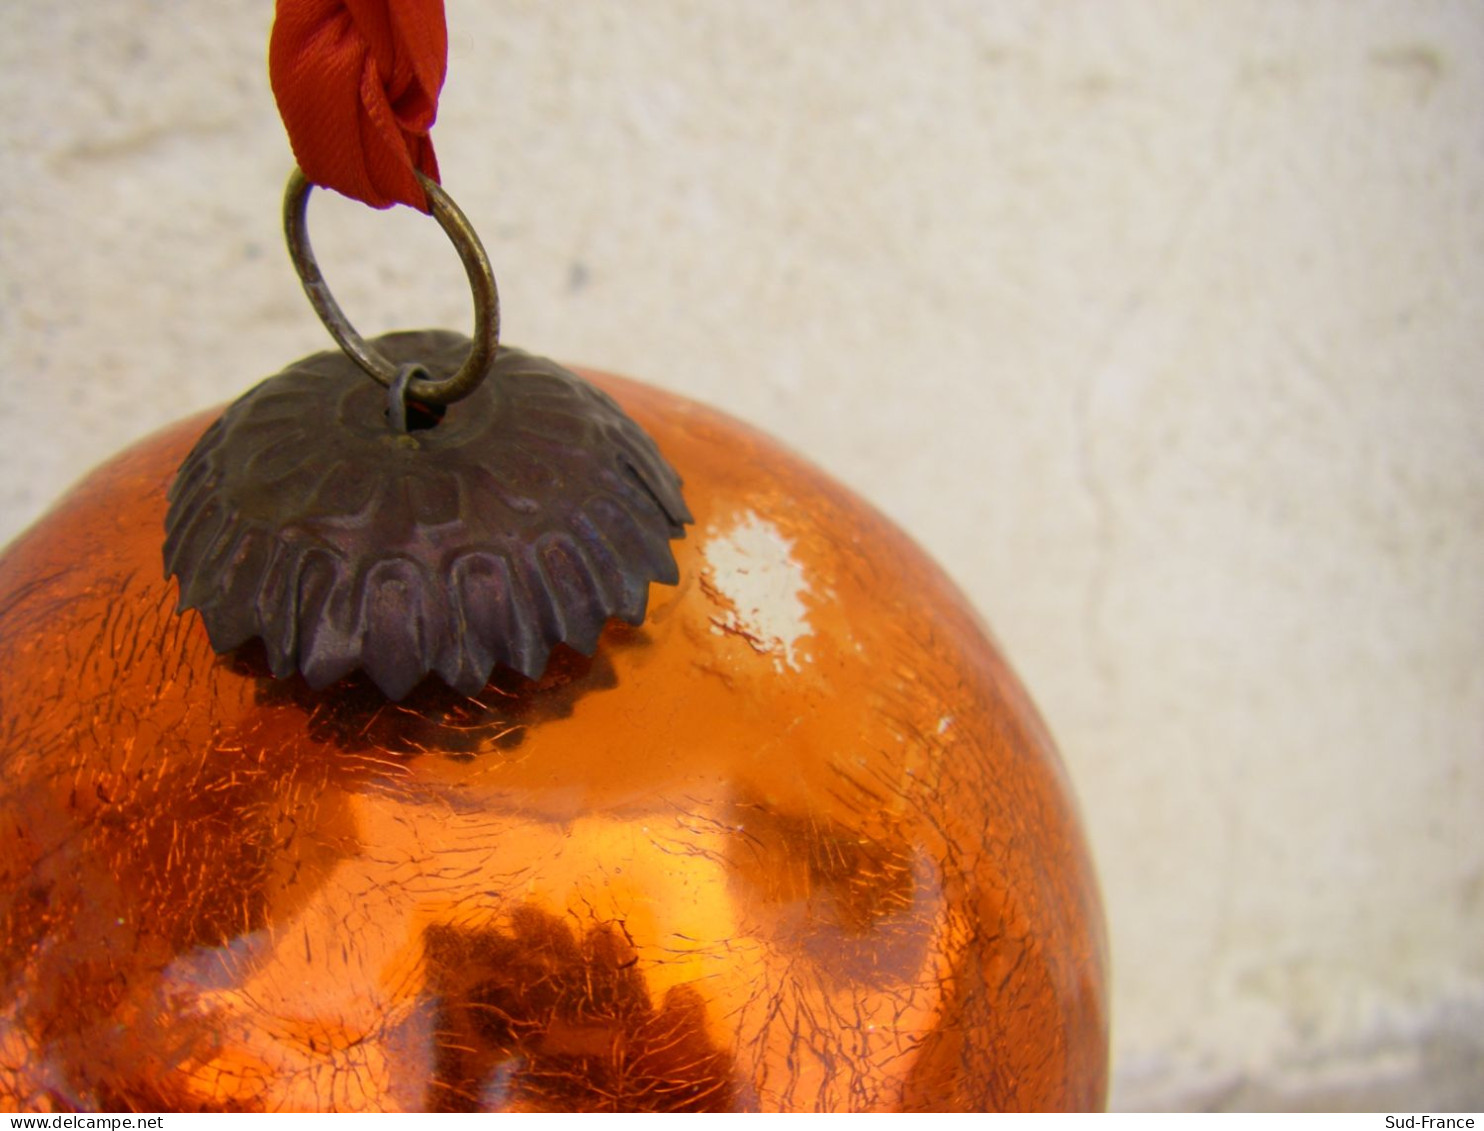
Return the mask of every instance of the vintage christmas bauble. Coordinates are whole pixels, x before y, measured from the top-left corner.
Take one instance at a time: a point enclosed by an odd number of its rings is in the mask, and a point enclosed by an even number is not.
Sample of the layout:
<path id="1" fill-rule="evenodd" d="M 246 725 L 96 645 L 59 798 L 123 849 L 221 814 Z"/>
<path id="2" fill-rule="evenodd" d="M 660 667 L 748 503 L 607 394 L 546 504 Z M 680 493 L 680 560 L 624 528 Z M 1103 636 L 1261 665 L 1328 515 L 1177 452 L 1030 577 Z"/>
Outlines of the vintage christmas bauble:
<path id="1" fill-rule="evenodd" d="M 260 641 L 220 656 L 160 565 L 167 490 L 208 418 L 185 420 L 102 466 L 0 558 L 0 1108 L 34 1110 L 976 1110 L 1098 1107 L 1104 1102 L 1107 1045 L 1101 908 L 1064 775 L 1036 711 L 953 585 L 896 529 L 856 497 L 755 431 L 689 401 L 613 377 L 590 374 L 646 430 L 682 478 L 693 523 L 675 543 L 678 585 L 653 584 L 642 626 L 609 619 L 591 656 L 558 644 L 537 679 L 503 664 L 470 696 L 432 675 L 396 701 L 360 671 L 315 690 L 301 673 L 276 677 Z"/>

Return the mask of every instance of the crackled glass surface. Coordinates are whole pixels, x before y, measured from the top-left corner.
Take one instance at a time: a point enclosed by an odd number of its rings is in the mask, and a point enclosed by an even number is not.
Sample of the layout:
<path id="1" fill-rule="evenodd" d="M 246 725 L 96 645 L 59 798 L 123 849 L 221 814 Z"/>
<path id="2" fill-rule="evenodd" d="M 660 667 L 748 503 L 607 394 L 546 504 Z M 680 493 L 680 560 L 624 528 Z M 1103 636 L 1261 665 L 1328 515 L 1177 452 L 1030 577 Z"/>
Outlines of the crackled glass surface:
<path id="1" fill-rule="evenodd" d="M 472 699 L 430 682 L 394 705 L 358 676 L 320 692 L 269 676 L 260 653 L 216 657 L 194 612 L 179 616 L 160 561 L 165 488 L 207 419 L 189 420 L 125 453 L 90 477 L 0 560 L 0 1108 L 46 1110 L 973 1110 L 1099 1107 L 1105 1094 L 1106 1030 L 1101 909 L 1059 764 L 1032 706 L 952 585 L 901 534 L 858 500 L 758 434 L 691 403 L 613 378 L 596 378 L 642 423 L 683 476 L 696 524 L 676 545 L 682 584 L 652 587 L 650 617 L 640 629 L 611 623 L 592 659 L 562 651 L 539 682 L 505 674 Z"/>

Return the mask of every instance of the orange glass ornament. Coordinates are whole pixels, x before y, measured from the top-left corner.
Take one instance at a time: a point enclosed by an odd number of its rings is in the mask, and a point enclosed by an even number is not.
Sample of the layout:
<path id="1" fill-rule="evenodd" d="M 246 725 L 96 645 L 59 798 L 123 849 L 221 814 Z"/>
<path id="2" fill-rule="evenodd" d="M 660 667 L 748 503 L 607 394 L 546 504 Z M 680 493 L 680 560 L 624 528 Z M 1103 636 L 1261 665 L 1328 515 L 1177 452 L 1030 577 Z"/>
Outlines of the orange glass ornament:
<path id="1" fill-rule="evenodd" d="M 165 490 L 207 418 L 183 422 L 113 459 L 0 556 L 0 1108 L 31 1110 L 966 1110 L 1099 1108 L 1105 1100 L 1107 1043 L 1102 918 L 1093 877 L 1060 765 L 1036 712 L 955 588 L 902 534 L 861 501 L 758 433 L 701 406 L 618 378 L 589 375 L 629 410 L 683 477 L 696 524 L 675 547 L 682 582 L 654 588 L 643 627 L 611 623 L 591 660 L 560 648 L 539 682 L 501 672 L 472 700 L 428 679 L 405 701 L 391 704 L 361 675 L 314 693 L 299 676 L 277 681 L 251 651 L 215 656 L 196 613 L 176 615 L 177 587 L 160 576 Z"/>

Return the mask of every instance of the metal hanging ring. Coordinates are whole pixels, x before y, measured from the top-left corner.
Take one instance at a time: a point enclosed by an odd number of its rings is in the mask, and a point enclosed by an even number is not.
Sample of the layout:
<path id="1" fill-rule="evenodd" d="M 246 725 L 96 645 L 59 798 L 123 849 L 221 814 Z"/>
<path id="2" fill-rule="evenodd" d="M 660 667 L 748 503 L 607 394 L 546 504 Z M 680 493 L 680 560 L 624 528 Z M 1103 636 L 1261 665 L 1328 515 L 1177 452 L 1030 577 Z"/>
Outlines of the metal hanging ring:
<path id="1" fill-rule="evenodd" d="M 494 276 L 482 244 L 466 216 L 440 186 L 418 172 L 433 215 L 455 247 L 465 267 L 472 292 L 475 324 L 471 352 L 461 368 L 451 377 L 439 381 L 417 376 L 407 383 L 407 396 L 423 403 L 446 406 L 470 395 L 481 383 L 495 357 L 499 333 L 499 298 Z M 379 383 L 390 389 L 402 369 L 367 343 L 353 327 L 332 294 L 314 255 L 307 232 L 307 204 L 312 185 L 296 166 L 286 186 L 283 209 L 284 225 L 290 257 L 311 303 L 329 332 L 346 354 Z"/>

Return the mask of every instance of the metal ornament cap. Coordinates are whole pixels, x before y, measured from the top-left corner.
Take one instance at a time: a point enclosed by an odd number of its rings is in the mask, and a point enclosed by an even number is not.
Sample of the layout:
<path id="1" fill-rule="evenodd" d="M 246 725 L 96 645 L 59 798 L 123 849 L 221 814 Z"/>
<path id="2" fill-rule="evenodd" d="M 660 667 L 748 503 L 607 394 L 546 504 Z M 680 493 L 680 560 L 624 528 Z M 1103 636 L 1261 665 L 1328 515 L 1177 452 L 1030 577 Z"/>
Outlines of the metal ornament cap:
<path id="1" fill-rule="evenodd" d="M 180 610 L 197 609 L 216 651 L 229 652 L 259 637 L 275 677 L 299 673 L 316 690 L 362 669 L 389 699 L 400 700 L 430 673 L 469 696 L 484 688 L 497 664 L 537 679 L 557 642 L 591 655 L 610 616 L 638 625 L 644 619 L 650 582 L 676 584 L 679 574 L 669 543 L 691 521 L 676 474 L 644 431 L 606 394 L 550 360 L 501 347 L 479 387 L 430 426 L 404 432 L 388 421 L 387 394 L 341 351 L 304 358 L 246 393 L 210 426 L 183 463 L 169 494 L 164 555 L 166 574 L 180 578 Z M 421 366 L 435 381 L 456 372 L 471 350 L 468 338 L 443 330 L 384 335 L 373 344 L 394 363 Z"/>

